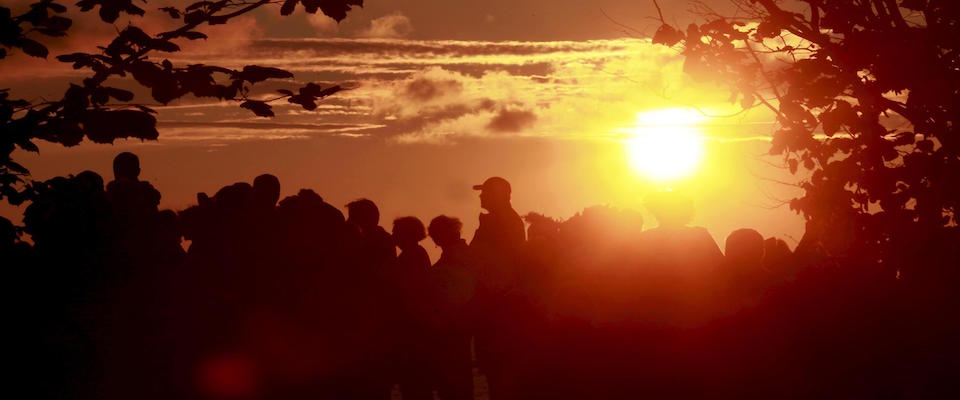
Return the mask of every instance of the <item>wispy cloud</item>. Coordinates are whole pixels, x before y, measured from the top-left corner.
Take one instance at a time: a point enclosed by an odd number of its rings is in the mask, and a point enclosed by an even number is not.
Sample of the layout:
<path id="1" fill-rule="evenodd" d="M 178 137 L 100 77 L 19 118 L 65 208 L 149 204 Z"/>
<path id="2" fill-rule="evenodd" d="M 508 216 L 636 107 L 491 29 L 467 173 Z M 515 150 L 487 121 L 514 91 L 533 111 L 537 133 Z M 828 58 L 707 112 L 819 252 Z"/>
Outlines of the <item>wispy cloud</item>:
<path id="1" fill-rule="evenodd" d="M 363 30 L 358 33 L 358 37 L 377 38 L 401 38 L 409 36 L 413 31 L 413 26 L 410 19 L 406 16 L 400 13 L 393 14 L 377 18 L 371 20 L 370 25 L 367 29 Z"/>
<path id="2" fill-rule="evenodd" d="M 695 104 L 701 107 L 726 104 L 728 95 L 721 89 L 692 82 L 682 73 L 682 59 L 676 51 L 639 39 L 534 42 L 514 41 L 410 40 L 396 37 L 412 29 L 409 19 L 397 13 L 371 21 L 369 38 L 252 39 L 250 35 L 239 35 L 235 41 L 244 45 L 197 46 L 171 56 L 174 63 L 215 63 L 237 67 L 251 63 L 294 70 L 297 80 L 264 83 L 256 86 L 256 97 L 280 88 L 292 88 L 307 81 L 347 85 L 351 89 L 324 100 L 317 110 L 307 111 L 281 101 L 275 105 L 277 117 L 267 122 L 256 120 L 239 127 L 238 122 L 252 117 L 230 102 L 209 102 L 203 99 L 185 99 L 160 109 L 161 135 L 174 128 L 179 131 L 170 137 L 182 141 L 189 134 L 183 124 L 203 125 L 203 134 L 193 138 L 213 139 L 218 128 L 224 138 L 255 140 L 258 129 L 273 138 L 282 129 L 305 138 L 325 132 L 326 127 L 336 125 L 362 127 L 363 133 L 392 141 L 442 143 L 465 138 L 527 136 L 588 139 L 612 137 L 616 130 L 631 125 L 637 112 L 649 109 Z M 764 132 L 743 132 L 746 137 Z M 257 30 L 253 20 L 248 30 Z"/>

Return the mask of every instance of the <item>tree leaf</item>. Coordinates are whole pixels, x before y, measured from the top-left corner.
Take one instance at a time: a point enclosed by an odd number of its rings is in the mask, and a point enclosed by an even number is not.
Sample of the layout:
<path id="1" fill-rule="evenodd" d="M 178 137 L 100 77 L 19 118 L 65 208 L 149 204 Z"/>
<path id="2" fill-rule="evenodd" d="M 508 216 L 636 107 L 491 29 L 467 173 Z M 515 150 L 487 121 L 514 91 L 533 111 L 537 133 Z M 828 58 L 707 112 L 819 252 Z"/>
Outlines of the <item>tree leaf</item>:
<path id="1" fill-rule="evenodd" d="M 281 15 L 286 16 L 292 14 L 299 0 L 285 0 L 280 10 Z"/>
<path id="2" fill-rule="evenodd" d="M 655 33 L 652 39 L 652 43 L 665 45 L 671 47 L 684 38 L 681 33 L 671 26 L 667 24 L 662 24 Z"/>
<path id="3" fill-rule="evenodd" d="M 46 6 L 51 10 L 57 13 L 63 13 L 67 11 L 66 7 L 60 4 L 51 1 L 46 3 Z"/>
<path id="4" fill-rule="evenodd" d="M 29 39 L 25 38 L 21 38 L 17 43 L 17 47 L 21 48 L 25 53 L 31 56 L 41 58 L 46 58 L 49 52 L 47 48 L 40 43 L 36 41 Z"/>
<path id="5" fill-rule="evenodd" d="M 131 101 L 135 95 L 131 92 L 126 90 L 110 87 L 103 87 L 103 88 L 109 96 L 124 102 Z"/>
<path id="6" fill-rule="evenodd" d="M 16 144 L 23 150 L 36 153 L 39 152 L 39 148 L 32 141 L 25 139 L 17 142 Z"/>
<path id="7" fill-rule="evenodd" d="M 65 31 L 69 29 L 72 25 L 72 20 L 68 18 L 59 16 L 52 16 L 45 21 L 44 26 L 48 29 L 59 31 Z"/>
<path id="8" fill-rule="evenodd" d="M 247 100 L 240 105 L 241 108 L 249 109 L 256 115 L 262 117 L 273 117 L 274 113 L 272 110 L 270 105 L 262 101 L 252 100 Z"/>
<path id="9" fill-rule="evenodd" d="M 166 12 L 171 18 L 176 19 L 180 19 L 181 15 L 181 11 L 178 9 L 174 7 L 162 7 L 158 10 Z"/>
<path id="10" fill-rule="evenodd" d="M 283 69 L 268 67 L 262 67 L 254 65 L 249 65 L 244 67 L 239 76 L 243 80 L 254 83 L 274 78 L 277 79 L 288 78 L 292 78 L 293 74 Z"/>
<path id="11" fill-rule="evenodd" d="M 136 138 L 148 140 L 154 140 L 159 136 L 156 127 L 156 118 L 149 113 L 133 110 L 92 110 L 84 114 L 82 118 L 83 130 L 85 136 L 95 143 L 113 143 L 116 139 L 125 138 Z"/>
<path id="12" fill-rule="evenodd" d="M 140 104 L 133 106 L 141 111 L 154 114 L 157 114 L 157 111 L 149 107 L 142 105 L 138 105 Z"/>
<path id="13" fill-rule="evenodd" d="M 312 0 L 318 3 L 321 12 L 339 22 L 346 18 L 347 12 L 354 6 L 363 7 L 363 0 Z M 309 11 L 310 9 L 307 5 L 307 0 L 303 0 L 303 4 Z M 314 12 L 317 10 L 314 6 Z"/>
<path id="14" fill-rule="evenodd" d="M 159 51 L 168 52 L 176 52 L 180 50 L 180 47 L 174 43 L 168 40 L 156 39 L 152 39 L 149 43 L 149 45 Z"/>
<path id="15" fill-rule="evenodd" d="M 194 31 L 187 31 L 189 32 L 184 32 L 181 36 L 190 40 L 206 39 L 209 37 L 205 34 L 200 32 Z"/>

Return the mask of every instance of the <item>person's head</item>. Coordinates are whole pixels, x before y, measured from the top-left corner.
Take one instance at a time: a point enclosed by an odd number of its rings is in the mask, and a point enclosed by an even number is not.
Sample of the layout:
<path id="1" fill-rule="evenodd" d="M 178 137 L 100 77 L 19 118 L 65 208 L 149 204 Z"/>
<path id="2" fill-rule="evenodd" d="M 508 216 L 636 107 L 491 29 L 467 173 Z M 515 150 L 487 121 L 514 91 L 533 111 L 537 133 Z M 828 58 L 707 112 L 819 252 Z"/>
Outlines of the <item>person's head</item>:
<path id="1" fill-rule="evenodd" d="M 461 240 L 461 234 L 462 224 L 460 220 L 456 218 L 443 215 L 441 215 L 431 220 L 428 230 L 430 236 L 434 243 L 441 247 L 445 247 L 455 243 Z"/>
<path id="2" fill-rule="evenodd" d="M 346 205 L 348 212 L 348 222 L 358 227 L 361 231 L 371 229 L 378 226 L 380 214 L 378 208 L 375 203 L 368 199 L 359 199 L 349 203 Z"/>
<path id="3" fill-rule="evenodd" d="M 263 174 L 256 177 L 253 182 L 254 196 L 258 205 L 265 207 L 274 207 L 279 199 L 280 197 L 280 184 L 279 180 L 276 176 L 269 174 Z"/>
<path id="4" fill-rule="evenodd" d="M 775 237 L 764 239 L 764 244 L 763 267 L 769 270 L 787 269 L 792 255 L 792 252 L 787 243 L 783 240 Z"/>
<path id="5" fill-rule="evenodd" d="M 103 192 L 104 186 L 103 178 L 95 172 L 89 170 L 85 170 L 76 175 L 75 179 L 86 192 Z"/>
<path id="6" fill-rule="evenodd" d="M 423 224 L 418 218 L 411 216 L 397 218 L 394 220 L 392 232 L 394 240 L 399 247 L 403 248 L 415 245 L 426 238 L 426 230 Z"/>
<path id="7" fill-rule="evenodd" d="M 749 268 L 758 267 L 761 265 L 764 255 L 764 238 L 759 232 L 753 229 L 743 228 L 731 232 L 728 236 L 725 243 L 725 256 L 729 263 L 733 265 Z"/>
<path id="8" fill-rule="evenodd" d="M 217 206 L 222 210 L 229 210 L 237 212 L 241 212 L 246 211 L 248 206 L 251 204 L 253 196 L 253 187 L 249 184 L 245 182 L 237 182 L 223 187 L 215 193 L 213 199 Z"/>
<path id="9" fill-rule="evenodd" d="M 668 228 L 685 226 L 691 222 L 694 211 L 693 203 L 690 199 L 676 192 L 670 191 L 660 191 L 647 196 L 645 200 L 645 206 L 654 216 L 657 220 L 660 227 Z"/>
<path id="10" fill-rule="evenodd" d="M 510 206 L 511 192 L 511 187 L 508 181 L 500 177 L 490 177 L 481 184 L 473 186 L 473 189 L 481 191 L 480 195 L 481 207 L 489 211 L 504 208 Z"/>
<path id="11" fill-rule="evenodd" d="M 113 165 L 114 179 L 119 180 L 123 179 L 130 180 L 137 180 L 140 173 L 140 166 L 138 157 L 134 154 L 130 152 L 123 152 L 114 157 Z"/>

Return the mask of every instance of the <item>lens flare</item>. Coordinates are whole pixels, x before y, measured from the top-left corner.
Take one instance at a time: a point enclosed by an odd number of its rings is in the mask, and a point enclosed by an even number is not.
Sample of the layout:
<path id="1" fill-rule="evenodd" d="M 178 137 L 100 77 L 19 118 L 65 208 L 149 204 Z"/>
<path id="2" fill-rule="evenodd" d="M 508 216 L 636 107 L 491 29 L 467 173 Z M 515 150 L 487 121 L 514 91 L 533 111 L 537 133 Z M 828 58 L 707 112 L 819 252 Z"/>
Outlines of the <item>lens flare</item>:
<path id="1" fill-rule="evenodd" d="M 691 109 L 673 108 L 645 112 L 637 115 L 637 123 L 630 131 L 630 135 L 626 142 L 626 149 L 631 168 L 636 172 L 656 181 L 671 181 L 688 176 L 695 172 L 703 155 L 703 138 L 700 124 L 705 118 L 699 113 Z"/>

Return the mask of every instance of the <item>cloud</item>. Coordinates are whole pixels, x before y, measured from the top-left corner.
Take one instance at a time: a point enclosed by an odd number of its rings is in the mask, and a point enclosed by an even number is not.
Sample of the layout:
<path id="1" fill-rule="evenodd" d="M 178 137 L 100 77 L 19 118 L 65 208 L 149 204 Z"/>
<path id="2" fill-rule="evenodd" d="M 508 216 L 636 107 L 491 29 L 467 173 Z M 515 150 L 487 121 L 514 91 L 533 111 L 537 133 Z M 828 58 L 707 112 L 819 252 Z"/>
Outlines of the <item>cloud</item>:
<path id="1" fill-rule="evenodd" d="M 322 35 L 331 34 L 339 32 L 339 25 L 336 20 L 329 17 L 322 13 L 319 12 L 314 14 L 307 14 L 307 21 L 316 31 L 318 33 Z"/>
<path id="2" fill-rule="evenodd" d="M 429 67 L 401 79 L 373 81 L 361 86 L 353 95 L 361 96 L 372 103 L 373 113 L 377 115 L 392 116 L 403 119 L 417 118 L 434 119 L 430 115 L 459 115 L 476 108 L 474 95 L 464 93 L 465 85 L 473 85 L 472 79 L 459 73 L 438 67 Z"/>
<path id="3" fill-rule="evenodd" d="M 211 63 L 232 67 L 254 64 L 287 69 L 295 73 L 295 81 L 270 81 L 255 85 L 251 94 L 254 98 L 273 97 L 276 89 L 295 89 L 307 81 L 351 87 L 322 101 L 316 110 L 304 110 L 281 99 L 273 103 L 277 116 L 273 121 L 284 124 L 296 135 L 314 135 L 323 130 L 309 124 L 326 123 L 376 127 L 361 132 L 377 139 L 405 143 L 453 143 L 465 138 L 535 137 L 592 140 L 620 139 L 635 122 L 636 114 L 645 110 L 695 104 L 715 114 L 729 113 L 712 105 L 727 105 L 728 92 L 720 88 L 693 82 L 683 72 L 683 58 L 675 51 L 642 39 L 537 42 L 511 41 L 416 40 L 391 38 L 256 38 L 256 22 L 239 20 L 245 32 L 237 32 L 234 42 L 246 43 L 241 47 L 234 46 L 204 51 L 204 41 L 196 41 L 196 51 L 166 54 L 174 64 Z M 252 116 L 231 102 L 215 102 L 187 97 L 160 108 L 160 121 L 242 121 Z M 60 95 L 68 79 L 60 85 L 37 85 L 37 79 L 24 77 L 8 79 L 14 91 L 48 97 Z M 265 126 L 244 126 L 242 138 L 252 137 Z M 203 127 L 204 132 L 241 128 L 222 124 Z M 751 136 L 766 133 L 758 124 L 757 129 L 729 134 Z M 161 138 L 166 129 L 185 129 L 181 126 L 162 124 Z M 55 86 L 58 92 L 46 93 L 40 89 Z M 748 126 L 745 121 L 737 121 L 739 127 Z M 747 112 L 743 118 L 757 120 Z"/>
<path id="4" fill-rule="evenodd" d="M 487 136 L 487 132 L 482 128 L 494 115 L 492 111 L 483 110 L 473 113 L 466 113 L 453 118 L 445 119 L 425 124 L 418 129 L 410 132 L 401 134 L 392 138 L 396 143 L 410 144 L 414 143 L 447 144 L 454 143 L 456 139 L 474 137 L 474 138 Z"/>
<path id="5" fill-rule="evenodd" d="M 413 31 L 413 26 L 409 18 L 402 14 L 398 13 L 377 18 L 372 20 L 368 28 L 359 32 L 356 36 L 368 38 L 401 38 L 409 36 Z"/>
<path id="6" fill-rule="evenodd" d="M 490 121 L 486 126 L 487 130 L 500 133 L 511 133 L 520 132 L 532 126 L 537 121 L 537 116 L 532 110 L 502 108 Z"/>
<path id="7" fill-rule="evenodd" d="M 196 41 L 182 40 L 178 42 L 183 50 L 182 55 L 199 54 L 204 56 L 236 54 L 249 47 L 254 40 L 263 36 L 263 29 L 259 26 L 256 18 L 251 15 L 243 15 L 231 19 L 227 24 L 211 25 L 203 25 L 195 29 L 208 35 L 209 39 Z"/>
<path id="8" fill-rule="evenodd" d="M 462 89 L 462 85 L 459 81 L 454 79 L 434 80 L 422 76 L 414 79 L 406 84 L 402 92 L 407 97 L 413 100 L 420 101 L 429 101 L 446 95 L 459 93 Z"/>

